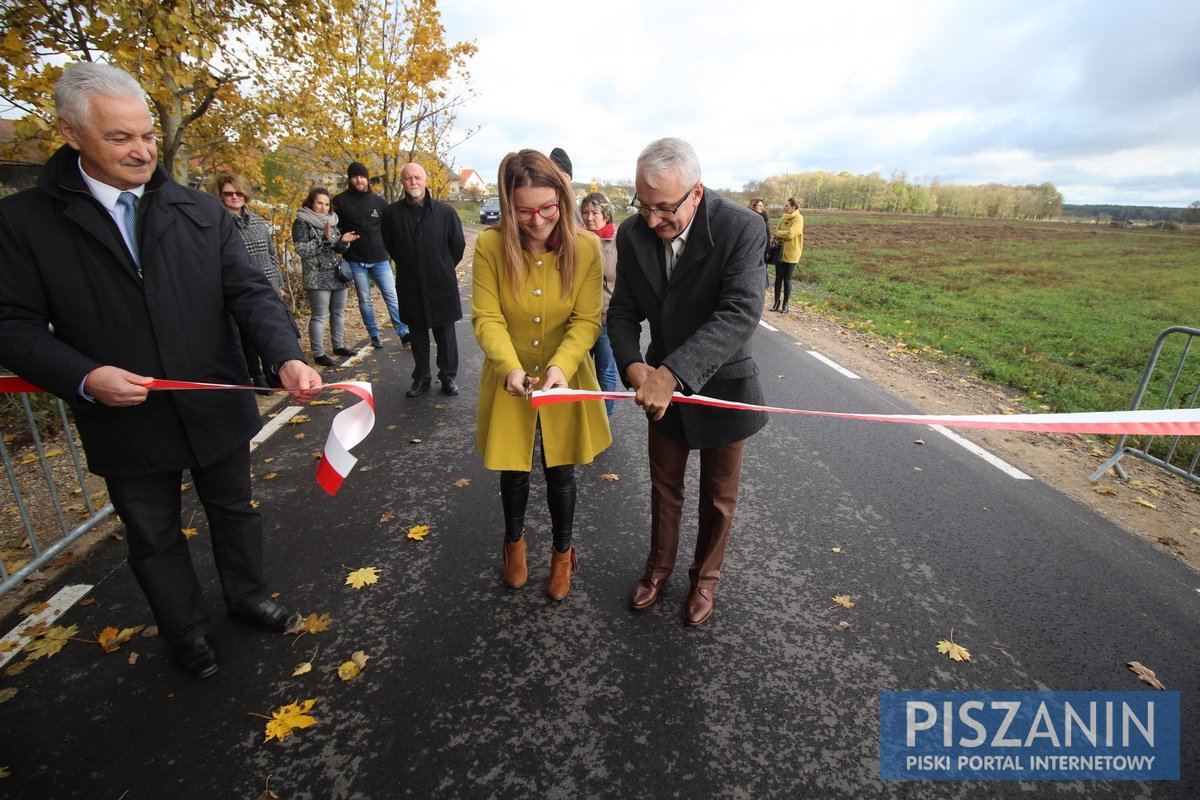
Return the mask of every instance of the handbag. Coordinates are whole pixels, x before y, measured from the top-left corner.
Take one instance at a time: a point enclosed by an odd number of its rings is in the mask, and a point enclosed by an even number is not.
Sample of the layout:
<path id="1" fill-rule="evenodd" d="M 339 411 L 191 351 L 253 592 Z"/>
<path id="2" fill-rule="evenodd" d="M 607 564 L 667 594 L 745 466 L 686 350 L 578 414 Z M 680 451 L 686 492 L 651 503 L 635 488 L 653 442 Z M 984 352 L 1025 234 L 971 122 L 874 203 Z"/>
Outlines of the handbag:
<path id="1" fill-rule="evenodd" d="M 769 248 L 766 259 L 767 264 L 777 265 L 781 256 L 783 244 L 781 243 L 772 243 Z"/>
<path id="2" fill-rule="evenodd" d="M 353 270 L 348 261 L 343 260 L 339 264 L 334 276 L 343 284 L 350 284 L 354 282 Z"/>

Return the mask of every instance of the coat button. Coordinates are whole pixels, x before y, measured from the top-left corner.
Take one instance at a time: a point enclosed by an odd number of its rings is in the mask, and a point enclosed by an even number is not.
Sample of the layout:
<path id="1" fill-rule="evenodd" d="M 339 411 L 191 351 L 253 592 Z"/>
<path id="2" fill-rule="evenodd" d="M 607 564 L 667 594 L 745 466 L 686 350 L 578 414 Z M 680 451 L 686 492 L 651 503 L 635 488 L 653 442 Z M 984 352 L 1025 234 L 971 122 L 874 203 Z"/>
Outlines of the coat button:
<path id="1" fill-rule="evenodd" d="M 533 340 L 532 342 L 532 346 L 535 347 L 539 347 L 541 343 L 540 344 L 540 340 Z"/>
<path id="2" fill-rule="evenodd" d="M 541 259 L 539 259 L 535 261 L 535 266 L 539 266 L 538 267 L 542 266 L 542 262 L 543 263 Z"/>
<path id="3" fill-rule="evenodd" d="M 540 365 L 536 365 L 532 368 L 535 373 L 540 372 Z"/>
<path id="4" fill-rule="evenodd" d="M 541 322 L 541 318 L 540 316 L 536 316 L 532 319 L 534 323 L 539 323 Z"/>
<path id="5" fill-rule="evenodd" d="M 541 296 L 542 292 L 541 288 L 537 288 L 533 290 L 533 295 L 536 296 Z"/>

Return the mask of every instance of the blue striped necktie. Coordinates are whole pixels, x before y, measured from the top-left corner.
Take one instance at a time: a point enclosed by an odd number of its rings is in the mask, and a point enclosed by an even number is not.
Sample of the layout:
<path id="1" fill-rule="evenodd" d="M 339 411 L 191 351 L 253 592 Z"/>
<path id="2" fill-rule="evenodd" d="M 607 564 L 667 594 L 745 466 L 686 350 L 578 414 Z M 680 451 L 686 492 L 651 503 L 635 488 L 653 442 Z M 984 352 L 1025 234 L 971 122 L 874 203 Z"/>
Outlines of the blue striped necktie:
<path id="1" fill-rule="evenodd" d="M 140 260 L 138 251 L 136 222 L 138 197 L 133 192 L 122 192 L 118 198 L 117 205 L 121 208 L 123 225 L 134 261 L 140 266 Z"/>

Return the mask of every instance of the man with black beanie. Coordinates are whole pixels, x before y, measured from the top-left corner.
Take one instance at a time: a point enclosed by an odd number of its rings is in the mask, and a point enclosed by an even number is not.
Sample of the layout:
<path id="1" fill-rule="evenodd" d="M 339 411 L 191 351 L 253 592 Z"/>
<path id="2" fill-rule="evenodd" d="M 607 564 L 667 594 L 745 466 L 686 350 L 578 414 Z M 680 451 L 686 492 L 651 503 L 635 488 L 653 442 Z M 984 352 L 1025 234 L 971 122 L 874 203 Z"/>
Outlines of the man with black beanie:
<path id="1" fill-rule="evenodd" d="M 347 169 L 348 188 L 333 198 L 332 204 L 343 232 L 354 231 L 360 235 L 350 246 L 343 256 L 352 269 L 360 313 L 374 348 L 383 347 L 370 297 L 370 281 L 375 281 L 386 304 L 391 321 L 403 345 L 408 345 L 410 338 L 408 326 L 401 320 L 394 276 L 381 235 L 381 224 L 386 202 L 371 190 L 368 169 L 361 162 L 352 162 Z"/>

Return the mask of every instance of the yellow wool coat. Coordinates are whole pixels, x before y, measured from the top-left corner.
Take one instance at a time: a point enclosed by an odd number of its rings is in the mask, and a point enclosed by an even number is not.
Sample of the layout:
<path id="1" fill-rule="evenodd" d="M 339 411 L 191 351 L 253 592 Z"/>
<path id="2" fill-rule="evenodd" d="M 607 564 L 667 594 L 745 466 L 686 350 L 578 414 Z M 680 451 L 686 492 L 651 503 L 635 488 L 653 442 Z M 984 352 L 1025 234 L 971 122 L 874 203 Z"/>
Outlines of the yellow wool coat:
<path id="1" fill-rule="evenodd" d="M 773 236 L 774 241 L 782 243 L 783 247 L 780 257 L 780 263 L 793 264 L 799 262 L 803 251 L 804 233 L 804 219 L 798 210 L 783 215 Z"/>
<path id="2" fill-rule="evenodd" d="M 526 252 L 526 279 L 515 295 L 504 283 L 502 243 L 499 231 L 490 228 L 479 235 L 474 249 L 472 312 L 473 331 L 484 355 L 477 414 L 477 447 L 488 470 L 531 471 L 536 427 L 540 421 L 546 466 L 589 463 L 612 443 L 605 406 L 601 400 L 553 404 L 535 411 L 527 398 L 510 396 L 505 389 L 506 376 L 517 367 L 544 383 L 547 370 L 554 365 L 562 370 L 571 389 L 600 390 L 589 352 L 600 332 L 602 269 L 599 240 L 592 234 L 579 233 L 576 275 L 571 294 L 563 299 L 556 252 L 535 256 Z"/>

